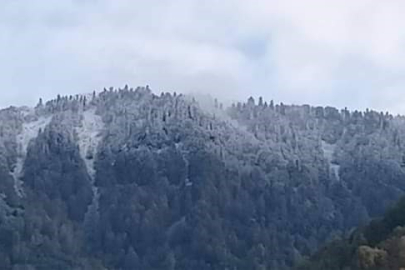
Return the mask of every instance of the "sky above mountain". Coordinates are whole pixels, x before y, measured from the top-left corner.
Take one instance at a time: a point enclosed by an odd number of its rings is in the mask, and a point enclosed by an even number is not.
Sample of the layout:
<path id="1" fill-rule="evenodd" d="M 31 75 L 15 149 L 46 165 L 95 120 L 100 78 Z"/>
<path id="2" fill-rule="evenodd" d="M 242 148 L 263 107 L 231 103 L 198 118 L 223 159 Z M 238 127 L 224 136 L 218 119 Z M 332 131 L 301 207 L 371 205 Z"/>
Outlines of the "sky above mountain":
<path id="1" fill-rule="evenodd" d="M 347 0 L 220 0 L 138 0 L 4 0 L 0 12 L 0 106 L 34 104 L 39 97 L 51 98 L 58 94 L 85 93 L 111 86 L 135 86 L 148 84 L 155 92 L 168 91 L 208 93 L 220 98 L 230 100 L 244 99 L 251 95 L 286 103 L 324 105 L 364 109 L 388 110 L 397 113 L 405 113 L 405 75 L 405 17 L 405 1 Z"/>

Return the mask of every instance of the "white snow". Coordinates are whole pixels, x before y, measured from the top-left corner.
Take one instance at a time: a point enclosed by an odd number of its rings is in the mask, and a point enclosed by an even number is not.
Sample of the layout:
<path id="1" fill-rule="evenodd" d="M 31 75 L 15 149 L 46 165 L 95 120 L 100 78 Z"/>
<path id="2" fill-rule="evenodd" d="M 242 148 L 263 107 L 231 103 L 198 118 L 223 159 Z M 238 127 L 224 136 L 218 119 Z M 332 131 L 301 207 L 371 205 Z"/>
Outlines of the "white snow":
<path id="1" fill-rule="evenodd" d="M 185 181 L 185 185 L 186 187 L 190 187 L 193 186 L 193 182 L 190 181 L 189 178 L 186 178 Z"/>
<path id="2" fill-rule="evenodd" d="M 88 173 L 93 181 L 95 176 L 94 161 L 98 145 L 102 139 L 101 132 L 104 128 L 102 120 L 100 116 L 96 115 L 95 109 L 91 109 L 83 112 L 83 117 L 82 122 L 80 127 L 76 128 L 76 131 L 79 137 L 79 142 L 80 154 L 85 163 Z"/>
<path id="3" fill-rule="evenodd" d="M 341 166 L 333 162 L 333 155 L 335 151 L 336 145 L 334 144 L 330 144 L 324 141 L 321 141 L 323 153 L 325 158 L 328 162 L 329 164 L 330 172 L 334 174 L 337 180 L 340 180 L 339 171 Z"/>
<path id="4" fill-rule="evenodd" d="M 22 158 L 18 157 L 17 160 L 16 164 L 12 172 L 10 173 L 14 180 L 14 189 L 16 193 L 19 197 L 23 197 L 24 194 L 22 184 L 23 184 L 20 178 L 24 162 Z"/>
<path id="5" fill-rule="evenodd" d="M 24 117 L 28 116 L 29 115 L 33 115 L 35 111 L 35 109 L 30 107 L 24 106 L 26 107 L 21 107 L 21 112 Z"/>
<path id="6" fill-rule="evenodd" d="M 86 219 L 89 218 L 88 213 L 94 209 L 98 212 L 99 196 L 100 196 L 98 188 L 95 184 L 95 174 L 94 161 L 97 153 L 97 149 L 100 142 L 102 138 L 101 133 L 104 128 L 104 125 L 101 117 L 96 114 L 95 108 L 93 108 L 83 112 L 83 116 L 81 126 L 76 128 L 77 133 L 79 138 L 79 144 L 80 154 L 86 166 L 89 175 L 91 179 L 92 188 L 94 195 L 92 203 L 89 207 L 86 215 Z"/>
<path id="7" fill-rule="evenodd" d="M 11 174 L 14 180 L 14 187 L 16 192 L 18 196 L 22 197 L 24 193 L 23 192 L 21 177 L 23 167 L 27 153 L 27 151 L 30 141 L 37 137 L 40 129 L 44 129 L 50 122 L 53 117 L 41 117 L 34 121 L 23 123 L 22 129 L 21 133 L 17 135 L 17 160 L 14 168 Z"/>

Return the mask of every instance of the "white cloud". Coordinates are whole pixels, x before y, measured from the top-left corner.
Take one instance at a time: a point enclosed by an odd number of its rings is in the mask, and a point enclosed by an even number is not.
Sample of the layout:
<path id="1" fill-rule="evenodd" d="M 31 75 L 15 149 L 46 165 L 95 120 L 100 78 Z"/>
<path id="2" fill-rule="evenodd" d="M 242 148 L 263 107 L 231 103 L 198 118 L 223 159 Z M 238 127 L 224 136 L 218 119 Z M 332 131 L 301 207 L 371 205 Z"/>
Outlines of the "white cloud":
<path id="1" fill-rule="evenodd" d="M 20 0 L 6 0 L 0 14 L 0 84 L 0 105 L 31 103 L 40 96 L 49 98 L 59 93 L 67 94 L 90 91 L 112 85 L 116 86 L 148 84 L 158 91 L 204 91 L 227 99 L 238 99 L 253 95 L 262 95 L 267 99 L 273 98 L 284 103 L 310 103 L 363 109 L 367 107 L 405 112 L 401 105 L 405 101 L 400 90 L 405 86 L 400 74 L 405 70 L 405 20 L 402 15 L 405 10 L 404 1 L 349 0 L 305 0 L 301 1 L 285 0 L 225 0 L 221 1 L 169 0 L 132 1 L 128 0 L 89 0 L 85 1 L 63 0 L 33 0 L 28 2 Z"/>

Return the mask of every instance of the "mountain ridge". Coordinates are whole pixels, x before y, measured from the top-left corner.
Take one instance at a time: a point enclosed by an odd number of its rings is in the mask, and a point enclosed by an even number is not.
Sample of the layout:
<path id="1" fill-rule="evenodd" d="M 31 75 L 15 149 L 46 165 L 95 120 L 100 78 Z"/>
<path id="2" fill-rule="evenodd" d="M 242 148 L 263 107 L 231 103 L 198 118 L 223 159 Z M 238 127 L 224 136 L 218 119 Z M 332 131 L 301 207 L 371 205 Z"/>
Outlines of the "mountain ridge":
<path id="1" fill-rule="evenodd" d="M 361 112 L 318 107 L 277 104 L 251 98 L 224 108 L 214 99 L 211 109 L 199 105 L 197 100 L 183 95 L 164 93 L 155 96 L 148 87 L 129 88 L 125 87 L 85 96 L 60 96 L 45 103 L 41 100 L 33 110 L 10 108 L 0 111 L 0 176 L 3 180 L 0 190 L 5 196 L 1 201 L 0 218 L 8 222 L 0 223 L 0 238 L 5 237 L 4 245 L 0 247 L 0 258 L 8 268 L 29 267 L 36 269 L 104 269 L 288 269 L 303 257 L 311 254 L 326 241 L 348 234 L 352 228 L 382 215 L 386 208 L 405 193 L 403 162 L 405 150 L 405 118 L 372 111 Z M 10 240 L 5 232 L 11 232 L 13 236 Z"/>

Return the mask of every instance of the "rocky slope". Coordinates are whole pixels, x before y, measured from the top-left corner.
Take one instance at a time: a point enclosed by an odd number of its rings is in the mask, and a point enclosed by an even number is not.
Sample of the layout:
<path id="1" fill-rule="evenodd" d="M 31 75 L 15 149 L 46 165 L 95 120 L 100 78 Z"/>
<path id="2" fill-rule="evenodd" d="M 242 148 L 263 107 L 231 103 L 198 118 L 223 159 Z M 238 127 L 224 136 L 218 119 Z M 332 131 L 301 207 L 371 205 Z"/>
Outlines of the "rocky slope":
<path id="1" fill-rule="evenodd" d="M 253 99 L 224 108 L 215 101 L 209 109 L 188 96 L 165 93 L 156 96 L 147 88 L 125 89 L 110 89 L 97 94 L 59 98 L 37 105 L 34 109 L 12 107 L 0 111 L 0 260 L 5 269 L 287 269 L 327 241 L 344 235 L 357 225 L 366 223 L 370 218 L 381 216 L 387 207 L 404 194 L 405 119 L 384 113 L 340 110 L 331 107 L 291 106 Z"/>

